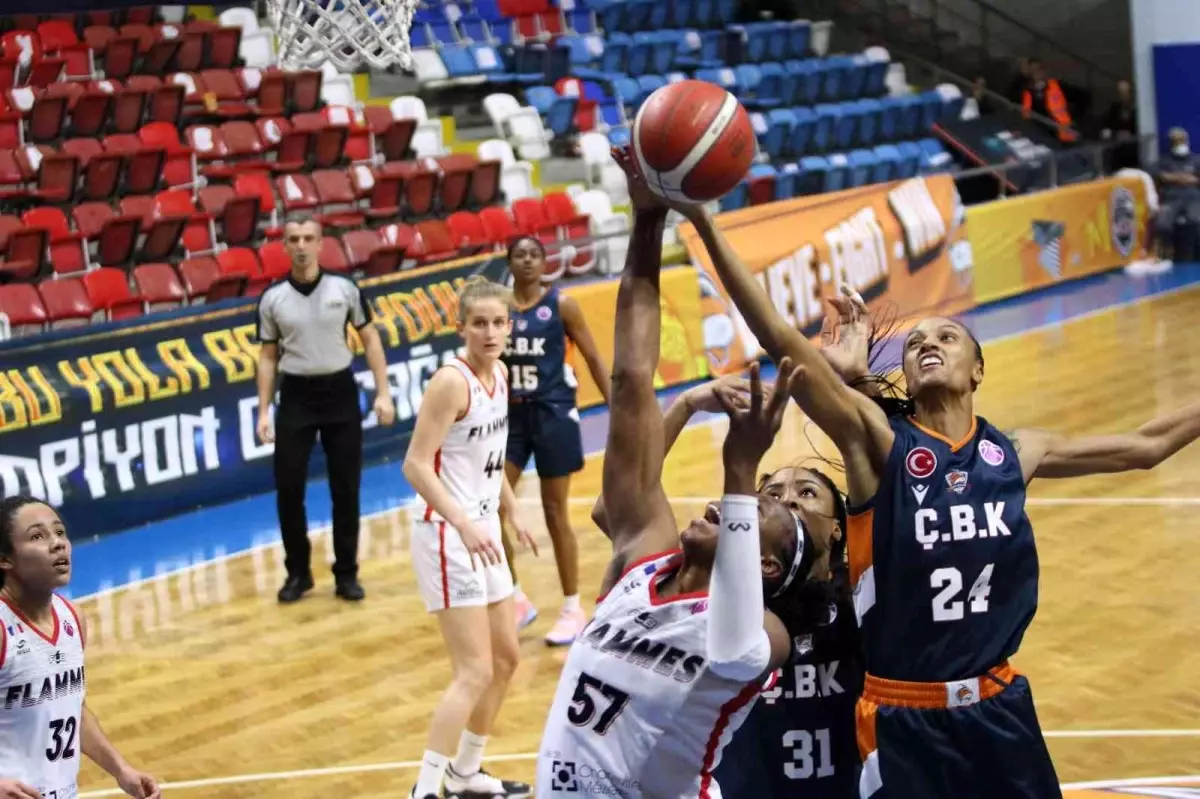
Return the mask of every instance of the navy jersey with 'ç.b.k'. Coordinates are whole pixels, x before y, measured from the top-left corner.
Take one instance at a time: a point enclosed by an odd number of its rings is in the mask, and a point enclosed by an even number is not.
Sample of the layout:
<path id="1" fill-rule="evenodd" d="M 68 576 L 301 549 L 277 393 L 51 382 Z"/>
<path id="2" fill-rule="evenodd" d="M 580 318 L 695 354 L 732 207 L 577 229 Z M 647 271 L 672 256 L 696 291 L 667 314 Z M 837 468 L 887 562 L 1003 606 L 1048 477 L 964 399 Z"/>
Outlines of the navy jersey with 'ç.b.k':
<path id="1" fill-rule="evenodd" d="M 1039 566 L 1032 529 L 1025 511 L 1026 488 L 1016 450 L 1007 436 L 978 416 L 968 436 L 955 444 L 908 418 L 893 416 L 889 422 L 896 437 L 876 494 L 866 507 L 852 509 L 849 539 L 851 574 L 866 671 L 880 678 L 918 682 L 948 682 L 982 675 L 1016 652 L 1037 608 Z"/>
<path id="2" fill-rule="evenodd" d="M 529 307 L 511 312 L 513 327 L 503 359 L 509 370 L 511 393 L 514 399 L 534 399 L 550 405 L 575 406 L 577 384 L 573 370 L 567 362 L 568 339 L 559 308 L 559 293 L 557 287 L 551 286 L 536 303 Z"/>
<path id="3" fill-rule="evenodd" d="M 725 799 L 852 799 L 858 796 L 860 756 L 856 741 L 855 706 L 862 689 L 863 673 L 858 644 L 858 631 L 852 606 L 847 602 L 831 606 L 830 621 L 809 634 L 796 636 L 788 663 L 771 675 L 745 722 L 733 736 L 715 773 Z"/>

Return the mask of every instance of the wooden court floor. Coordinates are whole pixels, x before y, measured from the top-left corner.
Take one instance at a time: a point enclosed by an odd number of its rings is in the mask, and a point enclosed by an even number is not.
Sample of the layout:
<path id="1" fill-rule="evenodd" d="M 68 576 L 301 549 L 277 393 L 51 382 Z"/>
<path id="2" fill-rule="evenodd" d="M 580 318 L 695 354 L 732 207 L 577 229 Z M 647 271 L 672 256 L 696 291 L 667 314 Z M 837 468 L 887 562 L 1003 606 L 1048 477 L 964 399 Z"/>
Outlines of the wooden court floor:
<path id="1" fill-rule="evenodd" d="M 283 577 L 279 550 L 271 547 L 82 602 L 93 631 L 88 654 L 89 702 L 127 757 L 170 783 L 184 783 L 167 795 L 299 799 L 362 796 L 408 796 L 432 704 L 449 679 L 435 623 L 423 611 L 409 566 L 407 513 L 395 512 L 371 520 L 364 533 L 362 577 L 370 597 L 358 606 L 334 601 L 327 570 L 309 599 L 283 608 L 273 600 Z M 1042 559 L 1041 609 L 1014 664 L 1029 675 L 1063 782 L 1200 773 L 1200 681 L 1196 680 L 1195 636 L 1200 627 L 1200 537 L 1200 448 L 1194 447 L 1153 472 L 1036 484 L 1030 505 Z M 1186 291 L 985 346 L 987 369 L 979 400 L 981 413 L 1002 427 L 1043 426 L 1068 432 L 1121 432 L 1200 395 L 1200 358 L 1192 322 L 1200 316 L 1200 291 Z M 560 599 L 553 559 L 546 550 L 540 559 L 519 557 L 520 578 L 543 615 L 522 637 L 523 658 L 488 752 L 513 758 L 492 765 L 492 771 L 531 780 L 542 726 L 565 652 L 541 644 Z M 725 427 L 719 422 L 685 430 L 665 473 L 681 525 L 720 491 L 719 451 Z M 575 483 L 573 517 L 581 542 L 584 596 L 592 595 L 607 561 L 606 541 L 587 521 L 591 501 L 598 490 L 601 460 L 595 456 Z M 802 416 L 793 409 L 766 466 L 783 465 L 811 453 Z M 111 795 L 112 783 L 88 763 L 83 776 L 84 796 Z M 532 479 L 517 490 L 527 500 L 526 519 L 544 534 Z M 237 782 L 239 775 L 282 775 Z"/>

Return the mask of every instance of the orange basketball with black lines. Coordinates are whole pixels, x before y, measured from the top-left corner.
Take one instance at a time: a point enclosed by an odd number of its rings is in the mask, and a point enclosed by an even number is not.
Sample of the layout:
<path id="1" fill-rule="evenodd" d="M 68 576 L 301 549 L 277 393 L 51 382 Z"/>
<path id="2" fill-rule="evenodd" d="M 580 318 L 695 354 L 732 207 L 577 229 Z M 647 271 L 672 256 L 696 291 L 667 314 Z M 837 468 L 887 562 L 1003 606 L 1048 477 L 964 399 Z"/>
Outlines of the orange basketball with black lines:
<path id="1" fill-rule="evenodd" d="M 700 203 L 715 200 L 727 194 L 745 177 L 757 153 L 756 139 L 749 116 L 738 100 L 721 86 L 700 80 L 685 80 L 656 89 L 641 106 L 633 123 L 632 148 L 651 192 L 670 200 Z"/>

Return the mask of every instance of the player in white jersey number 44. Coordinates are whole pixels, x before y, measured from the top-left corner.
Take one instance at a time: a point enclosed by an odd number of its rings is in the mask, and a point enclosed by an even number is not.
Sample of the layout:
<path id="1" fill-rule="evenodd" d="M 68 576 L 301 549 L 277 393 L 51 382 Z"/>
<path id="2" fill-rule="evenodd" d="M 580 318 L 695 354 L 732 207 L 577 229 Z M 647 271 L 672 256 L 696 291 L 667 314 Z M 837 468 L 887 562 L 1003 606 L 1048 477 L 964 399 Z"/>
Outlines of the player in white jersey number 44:
<path id="1" fill-rule="evenodd" d="M 720 799 L 720 790 L 712 775 L 722 749 L 750 710 L 764 678 L 790 656 L 793 636 L 813 629 L 827 614 L 833 591 L 827 553 L 813 545 L 815 526 L 834 522 L 817 514 L 794 513 L 773 497 L 754 495 L 758 465 L 780 425 L 793 376 L 790 361 L 782 362 L 775 390 L 767 399 L 755 365 L 751 370 L 751 395 L 741 404 L 731 395 L 718 395 L 731 423 L 723 448 L 724 497 L 680 533 L 660 478 L 665 453 L 663 419 L 653 385 L 660 345 L 659 255 L 666 210 L 648 191 L 624 150 L 613 154 L 628 176 L 635 213 L 633 234 L 617 300 L 610 426 L 602 477 L 603 525 L 612 541 L 613 555 L 594 617 L 570 649 L 547 722 L 538 758 L 537 797 L 558 799 L 619 796 L 631 799 Z"/>
<path id="2" fill-rule="evenodd" d="M 67 584 L 71 573 L 71 546 L 64 523 L 54 509 L 33 497 L 15 496 L 0 500 L 0 700 L 0 799 L 76 799 L 80 754 L 85 755 L 111 775 L 127 795 L 143 799 L 159 799 L 160 791 L 154 779 L 130 766 L 112 745 L 84 701 L 86 688 L 84 653 L 87 637 L 86 623 L 69 601 L 53 593 Z"/>

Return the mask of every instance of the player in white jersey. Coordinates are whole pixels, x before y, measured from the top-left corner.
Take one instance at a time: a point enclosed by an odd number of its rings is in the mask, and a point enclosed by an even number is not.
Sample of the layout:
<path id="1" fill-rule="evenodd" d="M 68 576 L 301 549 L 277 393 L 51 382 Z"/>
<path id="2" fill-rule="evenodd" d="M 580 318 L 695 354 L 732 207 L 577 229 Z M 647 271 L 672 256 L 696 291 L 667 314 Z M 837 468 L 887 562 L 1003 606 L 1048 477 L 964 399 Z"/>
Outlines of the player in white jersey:
<path id="1" fill-rule="evenodd" d="M 71 547 L 64 523 L 53 508 L 32 497 L 16 496 L 0 500 L 0 698 L 0 799 L 76 799 L 81 755 L 86 755 L 114 777 L 125 794 L 143 799 L 157 799 L 161 794 L 153 778 L 131 767 L 114 748 L 85 702 L 85 652 L 87 629 L 85 620 L 68 600 L 53 593 L 68 583 L 71 571 Z"/>
<path id="2" fill-rule="evenodd" d="M 832 594 L 827 557 L 817 559 L 806 519 L 772 497 L 755 497 L 757 467 L 780 425 L 792 376 L 791 362 L 781 362 L 779 379 L 768 402 L 754 365 L 748 407 L 717 395 L 731 422 L 723 449 L 725 496 L 679 534 L 661 479 L 665 453 L 664 426 L 653 383 L 660 347 L 659 266 L 666 209 L 647 191 L 626 150 L 613 151 L 628 177 L 635 218 L 628 258 L 617 297 L 611 413 L 602 487 L 604 528 L 612 541 L 613 555 L 593 619 L 571 647 L 549 715 L 537 761 L 538 798 L 716 799 L 721 793 L 712 775 L 723 747 L 748 712 L 766 675 L 782 664 L 790 654 L 793 635 L 818 621 Z"/>
<path id="3" fill-rule="evenodd" d="M 433 713 L 423 763 L 411 796 L 420 799 L 442 796 L 443 786 L 448 797 L 528 797 L 530 786 L 493 777 L 481 768 L 485 744 L 519 658 L 517 632 L 513 625 L 513 584 L 502 547 L 501 518 L 505 517 L 526 547 L 537 549 L 517 516 L 515 497 L 503 474 L 508 433 L 508 388 L 501 359 L 511 326 L 509 289 L 481 278 L 472 278 L 459 295 L 458 326 L 466 348 L 466 357 L 448 363 L 436 372 L 426 388 L 404 464 L 404 473 L 423 501 L 412 534 L 411 551 L 419 589 L 428 610 L 436 616 L 451 662 L 452 680 Z"/>

